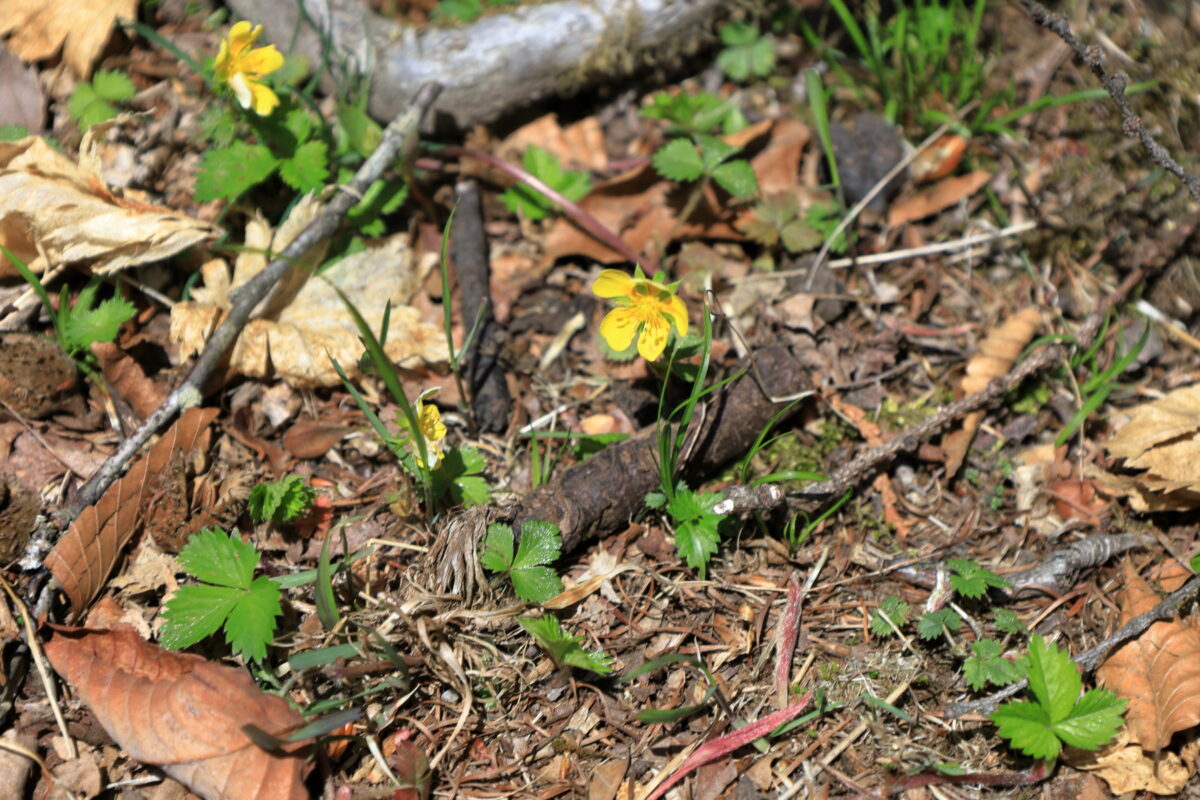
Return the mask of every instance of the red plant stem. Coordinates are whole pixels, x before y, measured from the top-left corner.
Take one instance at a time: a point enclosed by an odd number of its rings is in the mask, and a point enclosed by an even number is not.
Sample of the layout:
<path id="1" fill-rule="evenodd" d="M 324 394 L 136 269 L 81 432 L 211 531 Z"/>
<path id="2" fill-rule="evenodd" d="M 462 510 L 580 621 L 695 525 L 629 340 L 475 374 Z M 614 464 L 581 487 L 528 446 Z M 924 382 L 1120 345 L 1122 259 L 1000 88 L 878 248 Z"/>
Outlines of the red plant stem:
<path id="1" fill-rule="evenodd" d="M 568 218 L 586 232 L 633 264 L 643 264 L 649 275 L 657 270 L 657 259 L 648 254 L 642 256 L 588 212 L 522 168 L 490 154 L 470 148 L 456 147 L 446 147 L 436 154 L 456 158 L 470 158 L 483 162 L 540 192 L 561 207 Z"/>

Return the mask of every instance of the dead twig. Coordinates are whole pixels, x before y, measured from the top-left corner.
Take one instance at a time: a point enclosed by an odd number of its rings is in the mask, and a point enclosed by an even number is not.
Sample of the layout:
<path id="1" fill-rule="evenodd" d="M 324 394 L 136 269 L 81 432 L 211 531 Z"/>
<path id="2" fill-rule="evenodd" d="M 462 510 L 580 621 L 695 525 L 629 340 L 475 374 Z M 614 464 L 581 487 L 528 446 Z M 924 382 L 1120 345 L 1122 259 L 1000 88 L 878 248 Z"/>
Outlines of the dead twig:
<path id="1" fill-rule="evenodd" d="M 1104 51 L 1099 45 L 1085 45 L 1073 35 L 1065 16 L 1052 13 L 1035 0 L 1020 0 L 1035 23 L 1060 37 L 1074 52 L 1077 58 L 1088 66 L 1112 98 L 1122 116 L 1122 131 L 1126 136 L 1138 139 L 1157 165 L 1177 176 L 1186 186 L 1193 199 L 1200 200 L 1200 179 L 1188 173 L 1174 160 L 1167 149 L 1157 142 L 1139 117 L 1132 109 L 1125 94 L 1130 78 L 1123 72 L 1109 73 L 1103 65 Z"/>

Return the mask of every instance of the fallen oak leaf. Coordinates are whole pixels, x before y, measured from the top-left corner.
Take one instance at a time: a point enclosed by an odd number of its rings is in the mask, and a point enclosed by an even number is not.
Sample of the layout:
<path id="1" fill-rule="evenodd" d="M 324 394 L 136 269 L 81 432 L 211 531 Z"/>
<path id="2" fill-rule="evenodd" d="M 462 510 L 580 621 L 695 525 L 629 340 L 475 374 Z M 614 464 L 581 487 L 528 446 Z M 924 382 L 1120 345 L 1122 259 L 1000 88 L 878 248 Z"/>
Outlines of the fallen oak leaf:
<path id="1" fill-rule="evenodd" d="M 7 43 L 8 49 L 23 61 L 30 62 L 46 59 L 62 48 L 63 59 L 77 77 L 87 78 L 94 62 L 111 36 L 114 23 L 119 17 L 131 21 L 137 18 L 137 0 L 41 0 L 35 3 L 24 0 L 0 0 L 0 35 L 13 34 Z"/>
<path id="2" fill-rule="evenodd" d="M 91 709 L 102 726 L 124 751 L 141 762 L 156 765 L 205 800 L 306 800 L 310 797 L 303 782 L 307 744 L 293 743 L 282 753 L 260 750 L 242 728 L 251 723 L 282 739 L 303 724 L 303 719 L 284 699 L 261 692 L 245 672 L 192 655 L 173 652 L 141 639 L 132 629 L 96 630 L 53 625 L 55 636 L 44 648 L 53 667 Z"/>

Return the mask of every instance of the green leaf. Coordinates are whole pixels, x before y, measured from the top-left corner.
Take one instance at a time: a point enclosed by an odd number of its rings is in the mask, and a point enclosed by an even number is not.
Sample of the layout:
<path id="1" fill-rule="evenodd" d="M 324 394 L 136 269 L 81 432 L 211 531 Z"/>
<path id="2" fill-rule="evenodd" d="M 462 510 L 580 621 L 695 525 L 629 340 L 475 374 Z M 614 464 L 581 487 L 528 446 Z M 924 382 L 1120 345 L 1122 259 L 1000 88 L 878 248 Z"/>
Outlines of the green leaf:
<path id="1" fill-rule="evenodd" d="M 72 352 L 85 351 L 95 342 L 111 342 L 116 339 L 120 326 L 136 315 L 136 308 L 125 298 L 118 296 L 105 300 L 96 309 L 71 310 L 63 330 L 63 346 Z"/>
<path id="2" fill-rule="evenodd" d="M 748 23 L 740 21 L 731 21 L 722 27 L 720 33 L 721 42 L 728 47 L 744 46 L 752 44 L 759 39 L 760 34 L 756 27 Z"/>
<path id="3" fill-rule="evenodd" d="M 960 594 L 973 600 L 983 596 L 987 591 L 989 587 L 1003 588 L 1011 585 L 994 573 L 981 567 L 974 561 L 958 559 L 950 559 L 946 562 L 954 573 L 950 577 L 951 586 Z"/>
<path id="4" fill-rule="evenodd" d="M 1021 669 L 1013 662 L 1002 656 L 1003 649 L 1001 642 L 993 639 L 982 639 L 972 644 L 973 655 L 965 660 L 963 666 L 964 677 L 973 690 L 980 691 L 988 684 L 999 687 L 1013 683 L 1021 677 Z"/>
<path id="5" fill-rule="evenodd" d="M 681 138 L 672 140 L 658 150 L 652 158 L 652 164 L 658 173 L 669 180 L 684 182 L 694 180 L 700 177 L 704 171 L 704 165 L 694 146 L 687 140 Z"/>
<path id="6" fill-rule="evenodd" d="M 162 613 L 164 622 L 159 634 L 159 643 L 171 649 L 182 649 L 200 641 L 218 630 L 245 591 L 241 589 L 221 586 L 181 586 L 165 604 Z"/>
<path id="7" fill-rule="evenodd" d="M 600 651 L 586 651 L 581 647 L 582 636 L 570 636 L 563 631 L 555 617 L 549 615 L 538 618 L 520 617 L 516 619 L 551 656 L 559 665 L 572 666 L 584 669 L 603 675 L 612 671 L 612 657 Z"/>
<path id="8" fill-rule="evenodd" d="M 9 124 L 0 124 L 0 142 L 16 141 L 28 137 L 30 133 L 29 129 L 25 126 L 17 124 L 7 123 Z"/>
<path id="9" fill-rule="evenodd" d="M 694 137 L 699 148 L 700 156 L 704 171 L 710 173 L 720 165 L 738 152 L 740 148 L 727 144 L 720 139 L 706 134 L 698 134 Z"/>
<path id="10" fill-rule="evenodd" d="M 526 171 L 571 201 L 581 199 L 591 188 L 590 180 L 584 171 L 564 171 L 556 157 L 546 149 L 534 144 L 526 149 L 523 159 Z M 500 198 L 511 211 L 532 220 L 543 219 L 555 208 L 555 204 L 542 193 L 525 184 L 519 184 L 508 189 Z"/>
<path id="11" fill-rule="evenodd" d="M 482 13 L 482 0 L 439 0 L 438 4 L 434 7 L 433 16 L 435 20 L 445 21 L 470 22 L 478 18 Z"/>
<path id="12" fill-rule="evenodd" d="M 266 653 L 266 645 L 272 641 L 276 625 L 276 618 L 282 614 L 279 587 L 266 576 L 259 576 L 250 586 L 248 591 L 241 592 L 234 607 L 229 611 L 225 624 L 226 640 L 231 646 L 235 654 L 243 654 L 255 661 L 261 661 Z"/>
<path id="13" fill-rule="evenodd" d="M 723 494 L 715 492 L 696 493 L 681 487 L 667 503 L 667 510 L 676 523 L 675 541 L 678 553 L 690 567 L 698 570 L 701 579 L 705 579 L 707 563 L 717 549 L 720 538 L 720 525 L 726 516 L 712 513 L 711 508 L 723 499 Z"/>
<path id="14" fill-rule="evenodd" d="M 359 155 L 365 158 L 375 151 L 382 140 L 383 128 L 361 109 L 357 106 L 345 103 L 339 103 L 336 112 L 338 120 L 349 139 L 350 145 Z"/>
<path id="15" fill-rule="evenodd" d="M 119 111 L 97 93 L 91 83 L 81 82 L 74 89 L 68 100 L 68 112 L 72 119 L 85 130 L 90 127 L 115 117 Z"/>
<path id="16" fill-rule="evenodd" d="M 512 567 L 514 556 L 514 535 L 512 529 L 507 525 L 500 523 L 493 523 L 488 527 L 487 532 L 480 555 L 480 563 L 487 569 L 494 572 L 506 572 Z"/>
<path id="17" fill-rule="evenodd" d="M 1102 747 L 1113 739 L 1124 722 L 1123 715 L 1129 700 L 1118 698 L 1115 693 L 1107 690 L 1093 689 L 1085 693 L 1075 705 L 1068 717 L 1055 724 L 1054 729 L 1059 738 L 1069 746 L 1081 749 L 1093 750 Z"/>
<path id="18" fill-rule="evenodd" d="M 737 159 L 716 167 L 712 174 L 715 182 L 737 199 L 746 199 L 752 197 L 758 192 L 757 178 L 750 163 L 742 159 Z"/>
<path id="19" fill-rule="evenodd" d="M 1015 612 L 1008 609 L 998 608 L 993 613 L 994 622 L 997 629 L 1002 632 L 1016 635 L 1019 634 L 1027 633 L 1028 629 Z"/>
<path id="20" fill-rule="evenodd" d="M 454 505 L 484 505 L 490 500 L 490 488 L 486 480 L 479 474 L 486 468 L 486 459 L 474 448 L 459 446 L 453 446 L 446 451 L 441 463 L 431 474 L 433 485 L 433 494 L 434 498 L 447 497 Z"/>
<path id="21" fill-rule="evenodd" d="M 309 512 L 317 493 L 302 477 L 293 474 L 286 476 L 279 481 L 263 483 L 255 486 L 251 491 L 248 502 L 251 517 L 257 522 L 273 521 L 277 523 L 290 523 Z"/>
<path id="22" fill-rule="evenodd" d="M 1031 638 L 1027 669 L 1030 690 L 1037 702 L 1006 703 L 990 716 L 998 726 L 998 734 L 1011 742 L 1013 746 L 1031 756 L 1047 760 L 1057 758 L 1062 742 L 1085 749 L 1096 749 L 1111 740 L 1122 724 L 1121 716 L 1128 702 L 1107 691 L 1091 690 L 1080 699 L 1081 677 L 1069 654 L 1035 635 Z"/>
<path id="23" fill-rule="evenodd" d="M 314 139 L 303 143 L 297 147 L 293 156 L 279 162 L 280 177 L 290 186 L 300 192 L 304 193 L 317 191 L 323 187 L 329 175 L 327 147 L 324 141 Z"/>
<path id="24" fill-rule="evenodd" d="M 998 727 L 997 732 L 999 736 L 1010 741 L 1014 747 L 1034 758 L 1048 761 L 1057 758 L 1062 746 L 1059 740 L 1050 727 L 1050 723 L 1042 706 L 1028 701 L 1005 703 L 989 717 Z"/>
<path id="25" fill-rule="evenodd" d="M 105 100 L 117 102 L 132 99 L 136 93 L 136 87 L 127 75 L 122 72 L 101 70 L 95 73 L 92 79 L 92 85 L 96 95 Z"/>
<path id="26" fill-rule="evenodd" d="M 895 629 L 901 628 L 907 621 L 911 610 L 910 605 L 897 596 L 892 595 L 883 600 L 873 615 L 870 625 L 870 629 L 873 634 L 880 637 L 889 637 L 895 635 Z M 889 619 L 892 624 L 888 624 Z"/>
<path id="27" fill-rule="evenodd" d="M 245 543 L 237 536 L 229 535 L 217 528 L 206 528 L 191 537 L 179 554 L 178 558 L 185 571 L 194 577 L 207 583 L 246 590 L 251 584 L 260 556 L 252 544 Z"/>
<path id="28" fill-rule="evenodd" d="M 1040 635 L 1031 637 L 1028 667 L 1029 687 L 1040 705 L 1045 709 L 1051 723 L 1066 719 L 1079 696 L 1082 686 L 1082 679 L 1075 664 L 1071 660 L 1068 653 L 1052 643 L 1047 643 Z"/>
<path id="29" fill-rule="evenodd" d="M 956 612 L 949 608 L 944 608 L 937 611 L 924 613 L 919 620 L 917 626 L 918 635 L 922 640 L 929 641 L 936 639 L 943 635 L 945 629 L 955 630 L 963 625 L 961 619 Z"/>
<path id="30" fill-rule="evenodd" d="M 274 155 L 264 145 L 250 145 L 236 140 L 227 147 L 208 151 L 203 154 L 196 181 L 195 199 L 201 203 L 218 199 L 235 200 L 252 187 L 268 179 L 279 165 Z"/>

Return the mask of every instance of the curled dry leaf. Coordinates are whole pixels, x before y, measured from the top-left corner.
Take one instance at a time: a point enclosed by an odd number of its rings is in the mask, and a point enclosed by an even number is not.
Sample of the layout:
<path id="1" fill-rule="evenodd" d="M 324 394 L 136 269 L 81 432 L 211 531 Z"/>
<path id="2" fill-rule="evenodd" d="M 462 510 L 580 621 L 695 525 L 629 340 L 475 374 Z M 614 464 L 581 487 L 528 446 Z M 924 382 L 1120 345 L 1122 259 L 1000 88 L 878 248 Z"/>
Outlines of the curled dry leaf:
<path id="1" fill-rule="evenodd" d="M 139 418 L 146 419 L 163 401 L 167 395 L 166 388 L 157 384 L 147 376 L 139 363 L 112 342 L 96 342 L 91 345 L 92 352 L 96 356 L 105 379 L 115 392 L 130 405 Z"/>
<path id="2" fill-rule="evenodd" d="M 1195 468 L 1200 456 L 1200 386 L 1189 386 L 1172 392 L 1164 397 L 1133 409 L 1127 422 L 1119 428 L 1105 445 L 1112 456 L 1124 459 L 1126 466 L 1146 471 L 1131 478 L 1143 489 L 1175 500 L 1191 495 L 1184 504 L 1194 508 L 1195 493 L 1200 492 L 1200 475 Z"/>
<path id="3" fill-rule="evenodd" d="M 137 20 L 137 0 L 0 0 L 0 36 L 12 33 L 7 43 L 9 50 L 26 62 L 47 59 L 62 49 L 63 59 L 77 77 L 86 78 L 112 33 L 113 25 L 116 19 Z"/>
<path id="4" fill-rule="evenodd" d="M 1145 791 L 1159 795 L 1175 795 L 1182 791 L 1191 777 L 1192 771 L 1177 754 L 1171 752 L 1159 753 L 1147 753 L 1142 747 L 1129 743 L 1128 731 L 1122 730 L 1112 743 L 1096 751 L 1085 751 L 1069 748 L 1064 751 L 1064 761 L 1074 768 L 1094 773 L 1105 781 L 1114 795 Z"/>
<path id="5" fill-rule="evenodd" d="M 89 260 L 95 272 L 106 274 L 132 266 L 162 260 L 219 232 L 216 228 L 177 212 L 118 196 L 108 188 L 98 170 L 96 128 L 85 134 L 78 165 L 53 149 L 40 137 L 29 137 L 13 142 L 0 142 L 0 220 L 0 242 L 39 275 L 49 266 Z M 0 259 L 0 277 L 17 277 L 17 273 L 6 259 Z"/>
<path id="6" fill-rule="evenodd" d="M 157 766 L 205 800 L 306 800 L 310 796 L 302 783 L 306 765 L 303 742 L 287 747 L 285 752 L 269 752 L 256 746 L 242 729 L 250 723 L 283 740 L 303 724 L 303 718 L 282 698 L 260 692 L 245 671 L 210 662 L 196 655 L 176 653 L 143 640 L 131 629 L 100 630 L 59 628 L 44 649 L 53 667 L 89 707 L 109 735 L 134 759 Z"/>
<path id="7" fill-rule="evenodd" d="M 1125 728 L 1131 741 L 1151 753 L 1166 748 L 1175 733 L 1200 724 L 1200 628 L 1185 620 L 1157 621 L 1137 639 L 1116 650 L 1097 671 L 1098 682 L 1129 700 Z M 1121 615 L 1119 624 L 1124 624 L 1134 617 L 1149 610 L 1159 603 L 1161 598 L 1139 575 L 1130 562 L 1126 561 L 1124 567 L 1125 587 L 1120 598 Z"/>
<path id="8" fill-rule="evenodd" d="M 250 377 L 280 377 L 296 388 L 328 387 L 341 384 L 329 358 L 336 358 L 350 377 L 358 376 L 357 361 L 364 351 L 356 325 L 334 288 L 342 290 L 376 334 L 380 331 L 386 304 L 391 301 L 389 330 L 385 348 L 391 360 L 414 366 L 422 362 L 440 362 L 449 358 L 442 326 L 427 323 L 410 304 L 433 263 L 419 269 L 404 236 L 397 235 L 370 249 L 347 256 L 319 275 L 313 274 L 324 253 L 324 247 L 309 252 L 255 310 L 233 346 L 229 364 L 237 372 Z M 193 292 L 193 301 L 178 303 L 172 310 L 170 335 L 185 358 L 199 353 L 231 307 L 231 293 L 263 269 L 268 262 L 267 252 L 280 252 L 321 209 L 310 196 L 301 201 L 278 231 L 272 232 L 260 216 L 246 226 L 246 249 L 237 257 L 232 276 L 223 261 L 214 260 L 201 267 L 205 286 Z"/>
<path id="9" fill-rule="evenodd" d="M 45 559 L 45 563 L 71 600 L 72 612 L 76 617 L 89 605 L 101 588 L 125 545 L 144 522 L 143 511 L 155 487 L 156 478 L 161 475 L 174 457 L 190 453 L 195 447 L 207 447 L 208 427 L 218 414 L 218 409 L 190 408 L 128 472 L 122 479 L 114 483 L 96 503 L 81 514 Z"/>
<path id="10" fill-rule="evenodd" d="M 991 380 L 1007 375 L 1023 349 L 1033 338 L 1041 327 L 1042 321 L 1040 312 L 1034 308 L 1025 308 L 991 331 L 980 344 L 978 353 L 969 360 L 961 386 L 964 394 L 973 394 L 983 390 Z M 948 434 L 943 438 L 942 447 L 947 456 L 947 473 L 954 476 L 962 465 L 974 434 L 983 420 L 985 412 L 977 411 L 965 417 L 961 428 Z"/>
<path id="11" fill-rule="evenodd" d="M 944 178 L 908 197 L 893 204 L 888 212 L 888 225 L 893 227 L 921 219 L 946 209 L 972 196 L 990 181 L 992 173 L 985 170 L 977 170 L 965 175 Z"/>

